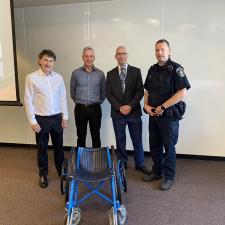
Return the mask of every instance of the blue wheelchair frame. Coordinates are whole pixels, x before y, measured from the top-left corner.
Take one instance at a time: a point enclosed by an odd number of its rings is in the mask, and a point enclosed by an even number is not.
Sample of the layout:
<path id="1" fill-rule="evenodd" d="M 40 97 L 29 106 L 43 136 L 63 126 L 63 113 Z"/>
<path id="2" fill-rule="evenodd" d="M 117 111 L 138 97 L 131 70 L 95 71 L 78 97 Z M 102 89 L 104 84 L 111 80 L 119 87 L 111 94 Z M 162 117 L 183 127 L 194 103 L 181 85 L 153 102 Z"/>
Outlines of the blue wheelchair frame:
<path id="1" fill-rule="evenodd" d="M 113 220 L 117 220 L 117 216 L 118 210 L 121 206 L 120 186 L 117 182 L 121 182 L 121 176 L 118 176 L 118 172 L 115 167 L 115 154 L 114 149 L 109 149 L 108 147 L 104 148 L 95 149 L 87 148 L 83 148 L 79 147 L 77 152 L 76 159 L 76 164 L 73 169 L 72 174 L 69 179 L 69 199 L 67 203 L 65 208 L 67 212 L 67 225 L 71 225 L 73 218 L 72 211 L 79 205 L 83 202 L 90 197 L 95 194 L 112 205 L 113 207 L 113 216 L 114 214 Z M 86 151 L 87 153 L 90 152 L 100 154 L 101 150 L 107 157 L 107 165 L 105 161 L 103 166 L 107 168 L 100 168 L 103 172 L 99 177 L 90 177 L 92 171 L 90 171 L 87 173 L 83 172 L 88 168 L 83 169 L 81 163 L 81 154 Z M 112 195 L 111 199 L 105 195 L 100 192 L 100 190 L 108 179 L 110 180 L 111 189 Z M 78 197 L 78 187 L 80 182 L 81 182 L 91 191 L 85 195 L 80 199 Z M 94 187 L 91 183 L 99 183 Z M 72 148 L 71 151 L 75 152 L 75 148 Z M 89 166 L 92 162 L 86 162 Z M 85 178 L 86 175 L 89 175 L 89 178 Z M 114 224 L 118 224 L 117 222 L 113 223 Z M 101 164 L 103 162 L 97 162 Z M 101 158 L 101 160 L 105 160 Z M 106 151 L 106 153 L 103 152 Z M 111 157 L 112 154 L 112 159 Z"/>

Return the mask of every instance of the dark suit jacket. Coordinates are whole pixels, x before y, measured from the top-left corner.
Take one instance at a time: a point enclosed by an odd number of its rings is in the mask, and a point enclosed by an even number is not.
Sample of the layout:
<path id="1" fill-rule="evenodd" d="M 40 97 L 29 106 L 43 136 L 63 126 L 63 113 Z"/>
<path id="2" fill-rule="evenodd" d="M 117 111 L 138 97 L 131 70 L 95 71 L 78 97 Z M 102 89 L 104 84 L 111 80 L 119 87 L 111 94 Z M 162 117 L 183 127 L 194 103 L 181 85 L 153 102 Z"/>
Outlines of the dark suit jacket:
<path id="1" fill-rule="evenodd" d="M 122 91 L 121 81 L 119 75 L 119 73 L 118 66 L 107 73 L 106 90 L 106 94 L 107 98 L 111 105 L 111 117 L 114 118 L 122 118 L 124 117 L 119 111 L 120 106 L 125 105 L 130 105 L 132 108 L 131 113 L 125 117 L 138 117 L 142 115 L 141 107 L 140 102 L 143 96 L 144 92 L 143 83 L 140 69 L 132 66 L 128 65 L 127 70 L 127 74 L 125 82 L 125 90 L 124 95 Z"/>

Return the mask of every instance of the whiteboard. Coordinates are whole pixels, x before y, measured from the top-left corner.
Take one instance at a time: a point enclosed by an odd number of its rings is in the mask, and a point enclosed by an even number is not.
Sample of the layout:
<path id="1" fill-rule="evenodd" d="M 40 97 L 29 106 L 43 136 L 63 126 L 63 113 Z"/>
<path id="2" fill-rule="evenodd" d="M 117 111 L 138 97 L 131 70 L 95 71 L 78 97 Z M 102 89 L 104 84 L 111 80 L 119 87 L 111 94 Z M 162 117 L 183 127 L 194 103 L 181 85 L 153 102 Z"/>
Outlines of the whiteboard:
<path id="1" fill-rule="evenodd" d="M 13 13 L 13 11 L 11 11 L 11 6 L 12 1 L 6 0 L 1 0 L 0 3 L 0 105 L 8 105 L 19 102 L 19 97 L 17 80 L 16 59 L 14 53 L 13 31 L 12 18 L 11 12 Z"/>
<path id="2" fill-rule="evenodd" d="M 27 53 L 23 55 L 29 63 L 29 72 L 37 67 L 37 54 L 44 48 L 51 48 L 57 53 L 56 70 L 62 74 L 66 83 L 70 115 L 69 122 L 69 127 L 65 132 L 65 146 L 74 145 L 76 133 L 73 116 L 73 110 L 74 104 L 69 95 L 69 83 L 72 70 L 82 65 L 81 55 L 83 47 L 90 45 L 96 50 L 96 60 L 95 65 L 106 73 L 117 65 L 114 57 L 117 45 L 124 45 L 128 48 L 129 57 L 128 62 L 132 65 L 141 68 L 143 80 L 145 80 L 149 66 L 157 62 L 154 55 L 154 45 L 157 40 L 163 37 L 169 40 L 171 47 L 171 58 L 183 66 L 190 82 L 192 87 L 188 92 L 186 97 L 187 109 L 184 120 L 180 121 L 180 134 L 176 152 L 181 154 L 225 156 L 225 140 L 224 136 L 225 124 L 224 116 L 225 112 L 225 67 L 223 67 L 225 56 L 224 42 L 225 38 L 225 1 L 219 0 L 214 1 L 204 0 L 195 1 L 173 0 L 122 0 L 113 1 L 55 6 L 33 7 L 24 9 L 23 14 L 26 46 Z M 110 105 L 106 100 L 103 104 L 103 113 L 101 134 L 103 145 L 116 144 L 110 114 Z M 149 151 L 148 136 L 148 116 L 143 114 L 143 141 L 145 151 Z M 133 150 L 128 134 L 127 149 Z M 24 45 L 24 40 L 17 40 L 19 44 Z M 91 145 L 90 134 L 87 141 Z"/>

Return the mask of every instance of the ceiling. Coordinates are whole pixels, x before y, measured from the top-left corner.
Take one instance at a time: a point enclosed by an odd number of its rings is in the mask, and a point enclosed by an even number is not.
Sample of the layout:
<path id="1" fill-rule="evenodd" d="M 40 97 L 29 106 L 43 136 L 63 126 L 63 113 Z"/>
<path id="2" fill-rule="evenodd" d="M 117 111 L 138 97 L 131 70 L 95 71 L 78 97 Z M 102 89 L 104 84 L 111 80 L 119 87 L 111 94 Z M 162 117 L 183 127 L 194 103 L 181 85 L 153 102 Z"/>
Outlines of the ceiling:
<path id="1" fill-rule="evenodd" d="M 39 6 L 54 5 L 65 4 L 80 3 L 95 2 L 100 1 L 104 1 L 102 0 L 14 0 L 14 7 L 17 8 L 32 7 Z M 109 0 L 103 0 L 106 1 L 111 1 Z"/>

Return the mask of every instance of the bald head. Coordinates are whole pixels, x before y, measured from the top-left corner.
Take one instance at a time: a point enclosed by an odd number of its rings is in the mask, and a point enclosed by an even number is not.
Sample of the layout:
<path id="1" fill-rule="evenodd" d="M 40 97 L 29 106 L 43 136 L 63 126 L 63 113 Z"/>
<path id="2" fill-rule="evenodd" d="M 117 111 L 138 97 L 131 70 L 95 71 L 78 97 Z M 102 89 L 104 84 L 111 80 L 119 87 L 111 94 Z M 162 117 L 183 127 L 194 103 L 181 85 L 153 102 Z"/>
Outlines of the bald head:
<path id="1" fill-rule="evenodd" d="M 116 50 L 116 54 L 118 51 L 123 51 L 127 52 L 127 50 L 125 46 L 118 46 Z"/>
<path id="2" fill-rule="evenodd" d="M 117 47 L 115 57 L 116 61 L 117 59 L 118 65 L 119 65 L 121 66 L 127 63 L 128 55 L 128 53 L 126 47 L 122 46 L 118 46 L 120 47 Z"/>

